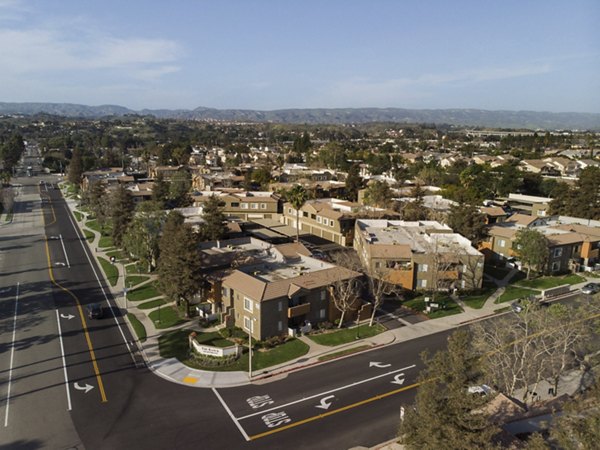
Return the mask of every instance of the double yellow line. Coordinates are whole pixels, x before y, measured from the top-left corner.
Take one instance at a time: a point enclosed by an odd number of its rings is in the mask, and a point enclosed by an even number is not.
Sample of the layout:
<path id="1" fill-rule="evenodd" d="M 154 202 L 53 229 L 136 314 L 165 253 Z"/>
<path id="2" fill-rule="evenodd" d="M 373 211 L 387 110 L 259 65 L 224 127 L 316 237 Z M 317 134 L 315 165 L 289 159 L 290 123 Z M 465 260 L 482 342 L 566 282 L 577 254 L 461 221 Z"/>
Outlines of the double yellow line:
<path id="1" fill-rule="evenodd" d="M 75 294 L 60 284 L 55 280 L 52 268 L 48 240 L 48 239 L 45 233 L 45 246 L 47 258 L 48 271 L 51 281 L 54 285 L 68 294 L 75 300 L 79 314 L 84 334 L 87 344 L 98 386 L 102 402 L 107 402 L 107 399 L 102 379 L 91 340 L 86 321 L 84 312 L 81 303 Z M 46 223 L 44 211 L 42 211 L 42 215 L 45 227 L 56 222 L 56 215 L 50 198 L 48 197 L 47 199 L 52 212 L 53 221 L 47 224 Z"/>

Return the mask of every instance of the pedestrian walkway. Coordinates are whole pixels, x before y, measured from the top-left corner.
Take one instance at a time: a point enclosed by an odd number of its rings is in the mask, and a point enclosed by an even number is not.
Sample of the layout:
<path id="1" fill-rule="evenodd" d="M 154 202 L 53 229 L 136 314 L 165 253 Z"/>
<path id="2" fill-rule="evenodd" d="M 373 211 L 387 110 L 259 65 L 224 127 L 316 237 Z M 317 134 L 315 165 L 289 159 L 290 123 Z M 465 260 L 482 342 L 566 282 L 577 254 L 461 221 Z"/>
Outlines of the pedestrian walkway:
<path id="1" fill-rule="evenodd" d="M 334 353 L 359 347 L 369 346 L 363 352 L 449 330 L 461 325 L 489 317 L 507 305 L 493 303 L 504 291 L 509 282 L 518 271 L 514 268 L 501 280 L 494 280 L 498 288 L 486 301 L 482 308 L 476 309 L 464 305 L 462 313 L 411 324 L 381 333 L 375 336 L 334 347 L 321 346 L 305 336 L 298 338 L 309 346 L 309 351 L 300 358 L 261 370 L 250 379 L 248 372 L 214 372 L 190 368 L 174 358 L 162 358 L 159 349 L 159 338 L 163 333 L 179 329 L 201 330 L 197 321 L 186 322 L 170 328 L 158 330 L 145 311 L 140 310 L 130 301 L 126 307 L 123 294 L 125 275 L 119 277 L 117 284 L 110 288 L 117 304 L 120 309 L 134 315 L 145 327 L 148 338 L 143 343 L 136 340 L 136 344 L 148 367 L 157 375 L 167 380 L 184 385 L 204 388 L 237 386 L 251 383 L 262 383 L 278 379 L 289 372 L 324 363 L 321 359 Z M 88 244 L 93 254 L 109 259 L 105 251 L 95 245 L 99 238 L 99 234 L 95 232 L 94 242 Z M 71 210 L 75 210 L 75 201 L 66 199 Z M 573 286 L 578 289 L 586 282 Z M 132 336 L 136 334 L 131 330 Z M 346 356 L 351 357 L 357 353 Z"/>

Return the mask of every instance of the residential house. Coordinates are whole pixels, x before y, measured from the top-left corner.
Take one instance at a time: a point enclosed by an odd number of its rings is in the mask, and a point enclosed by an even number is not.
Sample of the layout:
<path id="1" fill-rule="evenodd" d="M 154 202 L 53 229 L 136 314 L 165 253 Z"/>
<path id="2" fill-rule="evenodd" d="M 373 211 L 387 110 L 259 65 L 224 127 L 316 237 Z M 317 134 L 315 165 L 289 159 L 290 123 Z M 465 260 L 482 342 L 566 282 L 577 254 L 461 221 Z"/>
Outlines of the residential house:
<path id="1" fill-rule="evenodd" d="M 482 284 L 484 255 L 472 247 L 470 241 L 459 234 L 455 233 L 447 226 L 435 221 L 372 220 L 360 219 L 356 221 L 354 237 L 354 247 L 362 263 L 368 272 L 408 290 L 435 290 L 462 289 L 470 290 L 480 288 Z"/>
<path id="2" fill-rule="evenodd" d="M 512 211 L 533 216 L 542 217 L 546 216 L 548 212 L 552 198 L 510 193 L 506 201 L 506 205 L 509 206 Z"/>

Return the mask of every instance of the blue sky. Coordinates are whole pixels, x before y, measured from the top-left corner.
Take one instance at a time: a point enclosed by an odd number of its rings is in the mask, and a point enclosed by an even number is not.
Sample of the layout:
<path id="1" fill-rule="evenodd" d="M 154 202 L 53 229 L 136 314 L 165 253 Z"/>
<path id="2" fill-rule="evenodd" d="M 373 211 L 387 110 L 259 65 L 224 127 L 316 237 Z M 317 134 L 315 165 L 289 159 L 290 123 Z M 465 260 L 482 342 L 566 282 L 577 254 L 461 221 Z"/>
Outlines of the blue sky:
<path id="1" fill-rule="evenodd" d="M 133 108 L 190 108 L 200 107 L 265 109 L 327 107 L 465 108 L 556 111 L 600 112 L 600 1 L 499 0 L 401 0 L 217 0 L 144 0 L 0 0 L 0 101 L 70 102 L 94 105 L 117 104 Z"/>

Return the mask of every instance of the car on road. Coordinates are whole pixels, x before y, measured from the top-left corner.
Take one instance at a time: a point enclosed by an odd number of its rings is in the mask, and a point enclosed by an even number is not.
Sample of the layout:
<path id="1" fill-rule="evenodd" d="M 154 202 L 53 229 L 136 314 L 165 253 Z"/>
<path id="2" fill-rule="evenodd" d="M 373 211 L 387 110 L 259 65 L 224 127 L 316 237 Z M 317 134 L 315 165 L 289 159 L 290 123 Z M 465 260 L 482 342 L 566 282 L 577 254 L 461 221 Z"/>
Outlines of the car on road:
<path id="1" fill-rule="evenodd" d="M 582 287 L 581 289 L 581 293 L 591 295 L 600 292 L 600 284 L 598 283 L 588 283 Z"/>
<path id="2" fill-rule="evenodd" d="M 103 308 L 101 304 L 99 303 L 92 303 L 87 306 L 87 311 L 89 320 L 90 319 L 99 319 L 103 317 Z"/>

